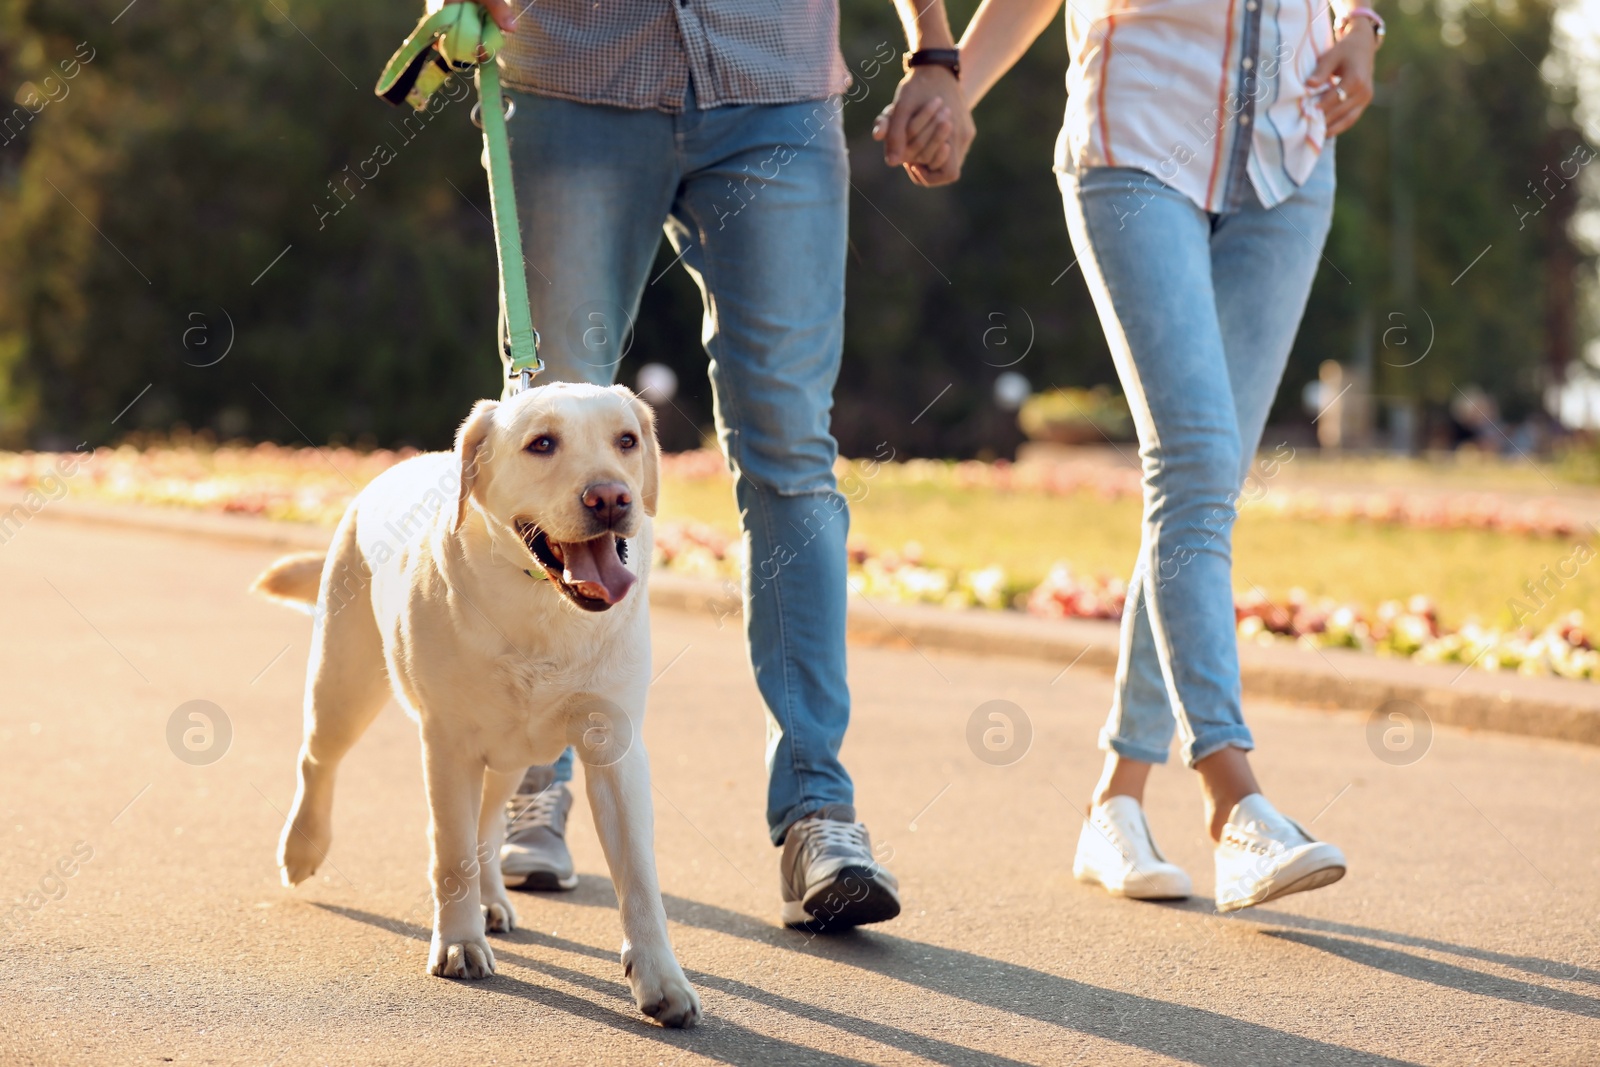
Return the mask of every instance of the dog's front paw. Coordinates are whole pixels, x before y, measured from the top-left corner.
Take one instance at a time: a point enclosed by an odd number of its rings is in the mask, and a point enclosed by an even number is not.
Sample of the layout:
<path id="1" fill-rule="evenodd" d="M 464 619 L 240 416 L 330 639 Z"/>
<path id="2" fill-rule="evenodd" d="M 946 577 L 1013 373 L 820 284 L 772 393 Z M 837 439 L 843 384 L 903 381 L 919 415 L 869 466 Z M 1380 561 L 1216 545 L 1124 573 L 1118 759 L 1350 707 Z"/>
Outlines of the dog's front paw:
<path id="1" fill-rule="evenodd" d="M 628 942 L 623 944 L 622 961 L 636 1004 L 643 1013 L 668 1027 L 687 1028 L 698 1024 L 701 1012 L 700 998 L 669 951 L 661 954 L 635 950 Z"/>
<path id="2" fill-rule="evenodd" d="M 517 916 L 509 898 L 503 897 L 486 901 L 483 907 L 486 930 L 492 933 L 509 933 L 516 929 Z"/>
<path id="3" fill-rule="evenodd" d="M 495 973 L 494 955 L 486 939 L 481 935 L 458 938 L 443 937 L 435 930 L 430 949 L 429 974 L 441 977 L 467 979 L 483 979 Z"/>
<path id="4" fill-rule="evenodd" d="M 293 887 L 313 875 L 322 863 L 331 844 L 331 833 L 323 821 L 312 817 L 308 813 L 296 811 L 285 825 L 280 841 L 278 856 L 281 877 L 286 887 Z"/>

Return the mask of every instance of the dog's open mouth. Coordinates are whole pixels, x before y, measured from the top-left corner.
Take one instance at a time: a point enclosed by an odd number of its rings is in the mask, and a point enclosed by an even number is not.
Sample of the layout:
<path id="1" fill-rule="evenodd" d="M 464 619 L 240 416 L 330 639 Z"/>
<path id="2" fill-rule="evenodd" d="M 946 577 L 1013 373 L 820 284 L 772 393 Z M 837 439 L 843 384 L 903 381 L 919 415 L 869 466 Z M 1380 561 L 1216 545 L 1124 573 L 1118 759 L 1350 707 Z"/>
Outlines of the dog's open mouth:
<path id="1" fill-rule="evenodd" d="M 585 541 L 557 542 L 529 521 L 518 521 L 517 530 L 527 548 L 555 586 L 579 607 L 591 611 L 604 611 L 623 600 L 637 579 L 625 565 L 627 541 L 610 533 Z"/>

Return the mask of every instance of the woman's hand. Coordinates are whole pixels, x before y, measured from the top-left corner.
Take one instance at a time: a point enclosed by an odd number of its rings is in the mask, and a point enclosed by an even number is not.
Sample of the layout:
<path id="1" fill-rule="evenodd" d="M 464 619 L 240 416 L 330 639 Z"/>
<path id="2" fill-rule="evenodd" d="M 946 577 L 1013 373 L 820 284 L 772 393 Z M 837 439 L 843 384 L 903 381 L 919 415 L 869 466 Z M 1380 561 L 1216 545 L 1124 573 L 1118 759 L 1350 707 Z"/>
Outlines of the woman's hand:
<path id="1" fill-rule="evenodd" d="M 1371 19 L 1358 16 L 1348 22 L 1342 37 L 1323 55 L 1306 83 L 1308 89 L 1321 94 L 1317 104 L 1324 112 L 1328 136 L 1338 135 L 1353 126 L 1373 99 L 1373 79 L 1375 56 L 1380 43 Z"/>
<path id="2" fill-rule="evenodd" d="M 915 67 L 874 124 L 873 137 L 886 142 L 885 161 L 890 165 L 903 165 L 914 184 L 932 187 L 957 181 L 976 132 L 969 112 L 995 82 L 1017 61 L 1060 9 L 1064 0 L 983 0 L 959 43 L 962 72 L 959 84 L 950 72 L 938 67 Z M 932 88 L 947 105 L 944 113 L 928 113 L 928 89 Z M 911 0 L 911 10 L 938 15 L 942 27 L 942 5 L 923 4 L 920 8 Z M 927 135 L 913 138 L 900 131 L 913 127 Z M 901 115 L 907 120 L 903 126 L 897 121 Z M 934 46 L 949 43 L 941 38 Z"/>
<path id="3" fill-rule="evenodd" d="M 885 142 L 885 163 L 891 166 L 903 165 L 912 182 L 927 187 L 955 182 L 976 131 L 956 78 L 942 67 L 918 67 L 909 72 L 898 86 L 895 98 L 875 119 L 872 132 L 874 139 Z"/>

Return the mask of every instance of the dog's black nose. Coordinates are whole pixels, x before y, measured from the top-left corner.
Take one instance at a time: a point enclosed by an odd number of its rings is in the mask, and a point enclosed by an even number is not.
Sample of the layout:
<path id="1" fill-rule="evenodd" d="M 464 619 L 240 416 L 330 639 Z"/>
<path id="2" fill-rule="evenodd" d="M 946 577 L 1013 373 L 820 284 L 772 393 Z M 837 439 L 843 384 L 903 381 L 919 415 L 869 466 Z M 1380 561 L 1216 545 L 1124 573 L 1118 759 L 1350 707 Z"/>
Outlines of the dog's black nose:
<path id="1" fill-rule="evenodd" d="M 604 482 L 588 486 L 581 497 L 583 505 L 587 508 L 608 528 L 614 527 L 626 517 L 631 506 L 631 496 L 627 486 L 616 482 Z"/>

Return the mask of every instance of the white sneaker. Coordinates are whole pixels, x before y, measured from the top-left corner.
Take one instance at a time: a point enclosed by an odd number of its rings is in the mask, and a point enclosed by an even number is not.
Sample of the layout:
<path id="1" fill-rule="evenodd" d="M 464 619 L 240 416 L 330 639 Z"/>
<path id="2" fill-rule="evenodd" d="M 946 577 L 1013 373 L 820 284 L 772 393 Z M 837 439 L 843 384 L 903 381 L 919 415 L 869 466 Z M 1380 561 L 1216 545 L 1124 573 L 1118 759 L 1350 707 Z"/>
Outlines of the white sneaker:
<path id="1" fill-rule="evenodd" d="M 1282 815 L 1261 794 L 1250 794 L 1233 808 L 1215 851 L 1216 907 L 1222 913 L 1257 905 L 1288 894 L 1319 888 L 1340 880 L 1346 872 L 1346 858 L 1336 846 L 1312 838 L 1299 824 Z"/>
<path id="2" fill-rule="evenodd" d="M 1191 895 L 1192 884 L 1188 874 L 1163 858 L 1153 841 L 1139 801 L 1130 796 L 1118 795 L 1091 809 L 1080 836 L 1074 861 L 1074 875 L 1080 881 L 1101 886 L 1113 895 L 1142 900 L 1180 899 Z"/>

